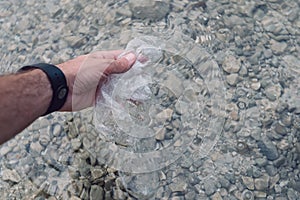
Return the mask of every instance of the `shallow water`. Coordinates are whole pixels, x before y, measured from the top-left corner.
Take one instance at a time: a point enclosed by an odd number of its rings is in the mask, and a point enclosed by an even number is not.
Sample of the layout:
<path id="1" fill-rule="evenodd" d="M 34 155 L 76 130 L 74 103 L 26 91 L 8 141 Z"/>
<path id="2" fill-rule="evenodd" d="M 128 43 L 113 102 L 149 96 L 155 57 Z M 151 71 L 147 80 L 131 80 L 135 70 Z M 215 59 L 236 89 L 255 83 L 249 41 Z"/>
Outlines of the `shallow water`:
<path id="1" fill-rule="evenodd" d="M 262 1 L 156 1 L 142 2 L 133 0 L 123 1 L 62 1 L 38 2 L 33 0 L 25 2 L 0 2 L 0 42 L 3 48 L 1 55 L 1 72 L 11 72 L 23 65 L 38 62 L 60 63 L 78 55 L 97 50 L 126 48 L 127 43 L 135 38 L 151 37 L 147 44 L 159 52 L 160 59 L 136 73 L 120 75 L 115 84 L 115 89 L 106 91 L 112 99 L 99 103 L 96 108 L 76 113 L 56 113 L 39 119 L 14 139 L 3 145 L 0 150 L 0 196 L 6 199 L 104 199 L 298 199 L 300 195 L 300 183 L 299 170 L 300 148 L 299 135 L 300 125 L 299 34 L 300 28 L 298 1 L 283 2 L 274 0 Z M 141 93 L 146 95 L 139 99 Z M 112 100 L 117 101 L 111 105 Z"/>

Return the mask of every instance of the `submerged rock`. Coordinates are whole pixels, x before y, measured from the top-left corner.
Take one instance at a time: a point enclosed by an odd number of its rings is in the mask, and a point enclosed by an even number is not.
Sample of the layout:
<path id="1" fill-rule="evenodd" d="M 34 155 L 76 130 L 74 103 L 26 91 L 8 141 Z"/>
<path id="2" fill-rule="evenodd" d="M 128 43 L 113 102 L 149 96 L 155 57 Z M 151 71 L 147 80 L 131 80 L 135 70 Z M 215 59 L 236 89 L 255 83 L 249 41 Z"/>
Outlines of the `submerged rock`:
<path id="1" fill-rule="evenodd" d="M 129 0 L 129 5 L 134 17 L 138 18 L 139 19 L 149 19 L 154 21 L 159 20 L 166 16 L 168 13 L 170 9 L 170 5 L 168 1 L 143 1 L 141 4 L 141 1 L 137 0 Z"/>
<path id="2" fill-rule="evenodd" d="M 258 141 L 258 147 L 260 148 L 260 152 L 267 157 L 267 159 L 272 161 L 276 160 L 279 156 L 279 154 L 277 148 L 272 142 L 273 141 L 271 141 L 267 139 L 263 140 L 265 141 Z"/>
<path id="3" fill-rule="evenodd" d="M 15 183 L 16 183 L 20 182 L 21 178 L 20 175 L 14 170 L 6 169 L 2 171 L 2 179 L 5 181 L 11 181 Z"/>

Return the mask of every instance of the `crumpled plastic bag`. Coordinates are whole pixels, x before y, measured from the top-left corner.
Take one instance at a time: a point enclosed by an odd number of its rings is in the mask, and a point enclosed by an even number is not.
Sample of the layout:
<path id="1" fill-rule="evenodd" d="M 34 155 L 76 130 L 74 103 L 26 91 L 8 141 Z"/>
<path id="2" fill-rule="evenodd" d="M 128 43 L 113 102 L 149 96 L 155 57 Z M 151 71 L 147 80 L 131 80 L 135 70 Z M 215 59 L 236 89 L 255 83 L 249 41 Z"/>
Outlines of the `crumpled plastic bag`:
<path id="1" fill-rule="evenodd" d="M 105 140 L 114 141 L 116 136 L 120 131 L 119 129 L 127 133 L 132 132 L 132 131 L 141 133 L 147 131 L 146 127 L 141 127 L 137 125 L 133 121 L 124 104 L 124 102 L 128 101 L 134 104 L 139 104 L 150 99 L 152 94 L 151 90 L 149 86 L 152 82 L 151 68 L 161 60 L 163 55 L 162 52 L 162 43 L 154 37 L 149 36 L 145 36 L 140 38 L 135 38 L 128 43 L 126 50 L 120 57 L 130 52 L 136 53 L 137 59 L 132 68 L 125 73 L 121 74 L 117 74 L 110 76 L 108 81 L 100 89 L 100 98 L 97 99 L 95 110 L 94 122 L 97 130 L 104 134 Z M 117 123 L 117 126 L 113 125 Z M 144 69 L 148 68 L 148 70 Z"/>

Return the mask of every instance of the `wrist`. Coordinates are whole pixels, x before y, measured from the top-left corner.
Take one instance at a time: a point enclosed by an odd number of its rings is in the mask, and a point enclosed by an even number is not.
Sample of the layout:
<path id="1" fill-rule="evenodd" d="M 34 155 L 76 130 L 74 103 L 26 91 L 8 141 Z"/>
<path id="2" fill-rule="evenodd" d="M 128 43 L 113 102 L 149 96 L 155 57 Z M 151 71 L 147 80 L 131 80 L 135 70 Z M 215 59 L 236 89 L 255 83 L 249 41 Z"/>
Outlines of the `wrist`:
<path id="1" fill-rule="evenodd" d="M 46 115 L 55 111 L 57 111 L 62 108 L 66 101 L 68 93 L 68 88 L 66 79 L 64 73 L 57 67 L 56 66 L 44 63 L 39 63 L 37 64 L 29 65 L 21 68 L 20 71 L 22 71 L 32 69 L 39 69 L 44 72 L 44 73 L 47 77 L 52 89 L 52 98 L 49 106 L 47 110 L 44 114 L 45 115 Z"/>

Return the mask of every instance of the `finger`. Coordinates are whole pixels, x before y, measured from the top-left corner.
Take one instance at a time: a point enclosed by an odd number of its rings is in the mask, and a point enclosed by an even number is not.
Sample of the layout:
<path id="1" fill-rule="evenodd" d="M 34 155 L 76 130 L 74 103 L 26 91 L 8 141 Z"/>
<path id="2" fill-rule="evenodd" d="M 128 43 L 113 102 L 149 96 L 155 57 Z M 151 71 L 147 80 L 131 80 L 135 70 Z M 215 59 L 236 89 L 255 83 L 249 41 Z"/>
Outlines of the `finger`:
<path id="1" fill-rule="evenodd" d="M 111 51 L 100 51 L 94 52 L 88 55 L 91 56 L 89 57 L 100 59 L 114 59 L 116 60 L 120 54 L 121 54 L 125 51 L 123 50 L 113 50 Z"/>
<path id="2" fill-rule="evenodd" d="M 106 76 L 107 75 L 115 73 L 119 73 L 126 72 L 128 70 L 129 70 L 136 60 L 136 58 L 135 54 L 131 53 L 129 53 L 118 59 L 112 62 L 109 66 L 105 71 Z"/>

